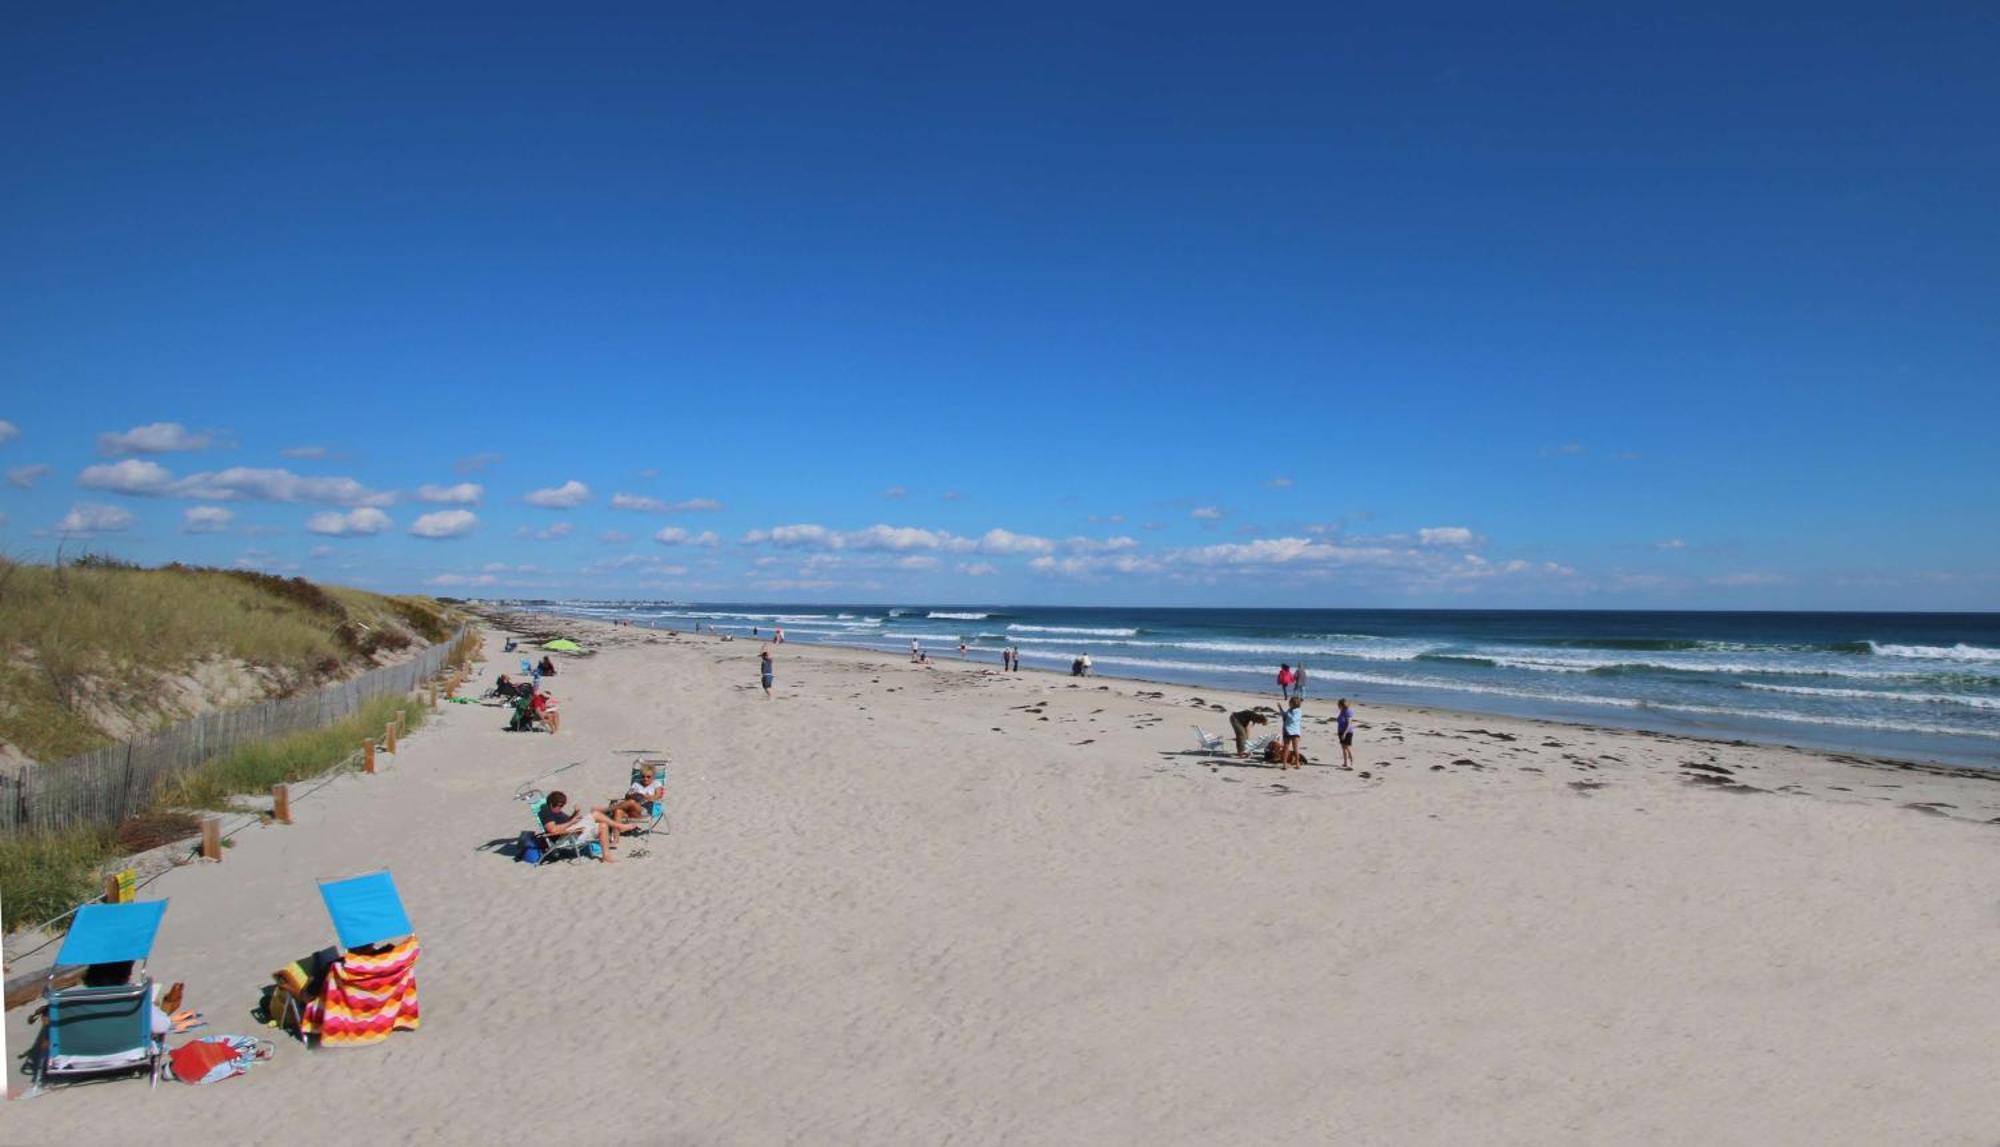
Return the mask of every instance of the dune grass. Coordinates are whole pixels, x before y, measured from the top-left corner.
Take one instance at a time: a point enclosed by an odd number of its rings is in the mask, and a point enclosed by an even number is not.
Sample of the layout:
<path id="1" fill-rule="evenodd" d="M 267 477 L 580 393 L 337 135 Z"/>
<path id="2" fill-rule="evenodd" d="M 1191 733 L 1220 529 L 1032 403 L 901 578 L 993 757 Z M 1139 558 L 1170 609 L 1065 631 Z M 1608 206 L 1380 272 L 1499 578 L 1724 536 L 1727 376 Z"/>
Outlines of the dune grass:
<path id="1" fill-rule="evenodd" d="M 287 689 L 302 689 L 374 664 L 374 656 L 448 638 L 459 618 L 427 597 L 392 597 L 241 570 L 197 569 L 173 565 L 149 570 L 91 558 L 59 568 L 0 560 L 0 653 L 21 669 L 0 692 L 0 738 L 36 760 L 56 760 L 109 742 L 92 715 L 109 710 L 141 718 L 141 726 L 180 715 L 160 708 L 159 678 L 212 658 L 235 660 L 267 670 Z"/>
<path id="2" fill-rule="evenodd" d="M 363 738 L 379 737 L 388 721 L 401 714 L 405 733 L 418 727 L 429 713 L 423 701 L 415 697 L 387 696 L 369 701 L 352 717 L 324 728 L 286 735 L 255 743 L 211 760 L 170 782 L 161 792 L 161 803 L 175 807 L 226 810 L 236 795 L 268 792 L 270 786 L 322 775 L 356 752 Z"/>
<path id="3" fill-rule="evenodd" d="M 101 889 L 101 869 L 118 855 L 116 836 L 112 828 L 95 826 L 56 833 L 29 833 L 0 837 L 0 918 L 0 927 L 9 933 L 20 925 L 47 920 L 94 896 Z"/>

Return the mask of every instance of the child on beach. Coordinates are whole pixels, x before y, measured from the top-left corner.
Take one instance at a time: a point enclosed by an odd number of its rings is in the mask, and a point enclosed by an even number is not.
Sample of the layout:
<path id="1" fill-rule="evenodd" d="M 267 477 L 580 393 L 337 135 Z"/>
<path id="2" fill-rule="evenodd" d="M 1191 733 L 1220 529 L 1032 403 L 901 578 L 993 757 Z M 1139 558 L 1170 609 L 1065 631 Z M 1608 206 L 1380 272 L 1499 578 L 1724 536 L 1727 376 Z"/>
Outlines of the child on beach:
<path id="1" fill-rule="evenodd" d="M 1302 699 L 1294 696 L 1282 714 L 1283 768 L 1302 768 L 1302 756 L 1299 748 L 1301 735 L 1302 715 L 1301 711 Z"/>
<path id="2" fill-rule="evenodd" d="M 1338 740 L 1341 747 L 1343 769 L 1353 769 L 1354 757 L 1352 746 L 1352 715 L 1347 698 L 1339 698 L 1338 703 L 1337 728 Z"/>
<path id="3" fill-rule="evenodd" d="M 760 669 L 762 689 L 767 699 L 771 699 L 774 674 L 772 658 L 769 649 L 760 651 Z"/>

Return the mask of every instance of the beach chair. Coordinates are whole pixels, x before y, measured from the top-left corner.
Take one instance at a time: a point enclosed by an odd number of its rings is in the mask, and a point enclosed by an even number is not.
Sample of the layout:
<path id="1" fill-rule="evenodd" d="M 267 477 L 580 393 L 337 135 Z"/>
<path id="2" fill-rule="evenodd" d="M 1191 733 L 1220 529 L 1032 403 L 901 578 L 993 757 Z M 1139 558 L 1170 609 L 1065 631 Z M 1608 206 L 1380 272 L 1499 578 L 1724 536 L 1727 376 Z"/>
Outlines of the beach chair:
<path id="1" fill-rule="evenodd" d="M 562 859 L 569 861 L 593 856 L 596 843 L 592 834 L 588 831 L 560 836 L 549 836 L 542 823 L 541 815 L 547 797 L 537 794 L 530 802 L 530 815 L 534 826 L 523 835 L 532 843 L 532 850 L 536 854 L 533 863 L 536 868 L 556 860 L 558 853 L 567 853 Z"/>
<path id="2" fill-rule="evenodd" d="M 345 879 L 320 882 L 319 890 L 335 929 L 340 956 L 328 970 L 320 994 L 305 1005 L 299 1026 L 302 1035 L 317 1035 L 320 1047 L 352 1047 L 380 1042 L 396 1031 L 417 1031 L 420 1020 L 414 967 L 421 951 L 391 874 L 385 870 Z"/>
<path id="3" fill-rule="evenodd" d="M 1276 739 L 1276 735 L 1264 735 L 1249 740 L 1246 754 L 1253 757 L 1261 755 L 1272 741 Z"/>
<path id="4" fill-rule="evenodd" d="M 79 910 L 51 968 L 45 993 L 44 1031 L 30 1095 L 41 1093 L 50 1078 L 96 1078 L 145 1071 L 151 1087 L 158 1084 L 162 1047 L 152 1033 L 153 983 L 142 971 L 168 903 L 161 901 L 110 905 L 86 905 Z M 134 964 L 136 980 L 125 985 L 53 989 L 56 966 Z"/>
<path id="5" fill-rule="evenodd" d="M 655 833 L 667 835 L 670 831 L 665 820 L 666 804 L 664 796 L 659 800 L 648 802 L 649 823 L 629 835 L 651 835 Z M 668 765 L 668 761 L 664 759 L 645 759 L 633 763 L 628 784 L 635 784 L 639 782 L 642 769 L 647 766 L 654 768 L 658 780 L 664 787 Z"/>
<path id="6" fill-rule="evenodd" d="M 1197 724 L 1193 729 L 1197 736 L 1199 751 L 1208 752 L 1219 752 L 1223 750 L 1227 739 L 1221 735 L 1207 733 Z"/>

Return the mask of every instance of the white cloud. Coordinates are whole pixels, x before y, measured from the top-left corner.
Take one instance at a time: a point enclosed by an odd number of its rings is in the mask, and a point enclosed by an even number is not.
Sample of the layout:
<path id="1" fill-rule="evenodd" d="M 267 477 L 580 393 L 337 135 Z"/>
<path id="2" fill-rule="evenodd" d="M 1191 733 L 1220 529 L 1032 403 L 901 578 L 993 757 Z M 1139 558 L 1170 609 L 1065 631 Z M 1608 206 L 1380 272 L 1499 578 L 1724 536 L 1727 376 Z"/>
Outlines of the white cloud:
<path id="1" fill-rule="evenodd" d="M 20 432 L 17 426 L 10 421 L 0 419 L 0 445 L 19 437 Z"/>
<path id="2" fill-rule="evenodd" d="M 900 552 L 935 549 L 944 544 L 949 535 L 914 527 L 897 527 L 878 524 L 843 535 L 842 544 L 852 549 Z"/>
<path id="3" fill-rule="evenodd" d="M 312 547 L 308 552 L 307 558 L 317 560 L 327 558 L 335 552 L 332 546 L 321 544 Z"/>
<path id="4" fill-rule="evenodd" d="M 1421 528 L 1418 532 L 1420 544 L 1433 547 L 1466 547 L 1476 545 L 1479 539 L 1469 528 L 1458 526 Z"/>
<path id="5" fill-rule="evenodd" d="M 1655 548 L 1662 550 L 1677 550 L 1684 549 L 1686 544 L 1681 538 L 1672 538 L 1655 543 Z"/>
<path id="6" fill-rule="evenodd" d="M 941 563 L 938 558 L 928 555 L 907 555 L 896 559 L 891 563 L 894 568 L 909 570 L 920 570 L 925 571 L 938 569 Z"/>
<path id="7" fill-rule="evenodd" d="M 328 448 L 320 445 L 303 445 L 284 448 L 280 452 L 281 456 L 291 459 L 306 460 L 316 460 L 323 459 L 329 456 L 330 452 Z"/>
<path id="8" fill-rule="evenodd" d="M 560 486 L 535 490 L 522 499 L 528 504 L 544 508 L 559 509 L 572 508 L 588 500 L 591 490 L 583 483 L 572 478 Z"/>
<path id="9" fill-rule="evenodd" d="M 603 531 L 599 538 L 602 543 L 615 545 L 629 543 L 632 539 L 632 535 L 620 530 L 611 529 Z"/>
<path id="10" fill-rule="evenodd" d="M 377 534 L 394 527 L 392 520 L 380 510 L 370 507 L 361 507 L 345 514 L 334 511 L 323 512 L 312 516 L 306 521 L 306 529 L 312 533 L 327 536 L 368 536 Z"/>
<path id="11" fill-rule="evenodd" d="M 119 507 L 96 503 L 79 503 L 65 516 L 58 529 L 63 535 L 86 536 L 129 529 L 137 519 L 130 512 Z"/>
<path id="12" fill-rule="evenodd" d="M 1043 556 L 1035 558 L 1028 563 L 1030 569 L 1037 572 L 1087 578 L 1100 576 L 1106 573 L 1137 574 L 1162 572 L 1163 562 L 1151 557 L 1127 554 L 1062 557 Z"/>
<path id="13" fill-rule="evenodd" d="M 656 542 L 669 545 L 690 545 L 708 547 L 714 547 L 720 544 L 720 538 L 714 531 L 703 531 L 697 534 L 680 527 L 668 527 L 657 532 L 653 537 Z"/>
<path id="14" fill-rule="evenodd" d="M 649 467 L 637 471 L 637 476 L 643 480 L 652 480 L 657 478 L 660 472 L 657 468 Z"/>
<path id="15" fill-rule="evenodd" d="M 1295 480 L 1287 476 L 1277 476 L 1266 480 L 1263 484 L 1269 488 L 1278 489 L 1286 489 L 1295 486 Z"/>
<path id="16" fill-rule="evenodd" d="M 1110 514 L 1108 515 L 1091 515 L 1088 520 L 1093 524 L 1123 524 L 1126 519 L 1124 514 Z"/>
<path id="17" fill-rule="evenodd" d="M 225 531 L 233 520 L 235 514 L 226 508 L 206 506 L 197 506 L 183 510 L 182 532 L 188 534 L 217 533 Z"/>
<path id="18" fill-rule="evenodd" d="M 907 487 L 900 485 L 893 485 L 881 490 L 881 496 L 890 499 L 899 499 L 907 497 L 909 491 Z"/>
<path id="19" fill-rule="evenodd" d="M 1106 539 L 1095 539 L 1079 536 L 1072 536 L 1064 541 L 1063 546 L 1068 552 L 1083 554 L 1096 554 L 1120 552 L 1136 549 L 1139 545 L 1137 540 L 1128 536 L 1119 536 Z"/>
<path id="20" fill-rule="evenodd" d="M 979 561 L 981 562 L 962 563 L 957 566 L 958 572 L 973 577 L 990 576 L 998 572 L 996 566 L 989 562 Z"/>
<path id="21" fill-rule="evenodd" d="M 483 452 L 456 460 L 453 464 L 454 471 L 463 474 L 475 473 L 504 461 L 504 455 L 488 452 Z"/>
<path id="22" fill-rule="evenodd" d="M 124 432 L 109 432 L 98 434 L 97 450 L 104 455 L 147 454 L 203 450 L 211 444 L 212 436 L 205 432 L 191 432 L 179 423 L 160 422 L 132 428 Z"/>
<path id="23" fill-rule="evenodd" d="M 567 537 L 574 532 L 574 524 L 569 522 L 558 522 L 541 529 L 524 526 L 517 528 L 514 536 L 524 539 L 542 541 L 556 541 Z"/>
<path id="24" fill-rule="evenodd" d="M 414 536 L 431 539 L 445 539 L 463 536 L 477 527 L 478 519 L 474 512 L 463 510 L 445 510 L 425 514 L 417 518 L 407 532 Z"/>
<path id="25" fill-rule="evenodd" d="M 722 510 L 722 503 L 713 499 L 697 498 L 674 502 L 669 502 L 653 497 L 620 492 L 613 495 L 609 504 L 611 508 L 638 512 L 661 513 L 705 512 Z"/>
<path id="26" fill-rule="evenodd" d="M 1056 545 L 1049 539 L 1032 535 L 1016 534 L 1004 529 L 995 528 L 990 530 L 977 541 L 976 548 L 980 553 L 995 555 L 1034 554 L 1046 554 L 1052 552 Z"/>
<path id="27" fill-rule="evenodd" d="M 420 486 L 415 493 L 419 500 L 430 503 L 469 505 L 476 505 L 483 497 L 483 487 L 476 483 L 466 482 L 448 486 L 428 484 Z"/>
<path id="28" fill-rule="evenodd" d="M 1197 520 L 1214 521 L 1222 519 L 1225 515 L 1220 508 L 1213 506 L 1196 506 L 1190 513 L 1190 517 Z"/>
<path id="29" fill-rule="evenodd" d="M 955 490 L 949 490 L 941 495 L 942 499 L 947 502 L 955 502 L 959 501 L 963 498 L 963 494 L 959 491 Z"/>
<path id="30" fill-rule="evenodd" d="M 49 472 L 50 467 L 45 464 L 29 464 L 8 469 L 7 476 L 9 483 L 19 489 L 30 489 L 44 476 Z"/>
<path id="31" fill-rule="evenodd" d="M 171 496 L 176 480 L 170 471 L 155 462 L 128 459 L 114 464 L 101 464 L 88 467 L 79 475 L 78 484 L 86 488 L 137 496 Z"/>
<path id="32" fill-rule="evenodd" d="M 1545 447 L 1539 450 L 1539 455 L 1543 457 L 1571 457 L 1580 456 L 1586 453 L 1586 449 L 1581 444 L 1571 441 L 1555 447 Z"/>
<path id="33" fill-rule="evenodd" d="M 348 477 L 305 477 L 284 470 L 237 467 L 215 472 L 201 472 L 178 478 L 158 463 L 139 459 L 127 459 L 119 462 L 86 467 L 77 480 L 82 487 L 135 496 L 169 497 L 220 501 L 243 500 L 328 503 L 349 506 L 381 506 L 393 503 L 394 495 L 375 491 Z"/>
<path id="34" fill-rule="evenodd" d="M 489 586 L 497 584 L 498 578 L 491 574 L 467 575 L 446 573 L 433 576 L 427 580 L 427 584 L 434 586 L 447 587 Z"/>

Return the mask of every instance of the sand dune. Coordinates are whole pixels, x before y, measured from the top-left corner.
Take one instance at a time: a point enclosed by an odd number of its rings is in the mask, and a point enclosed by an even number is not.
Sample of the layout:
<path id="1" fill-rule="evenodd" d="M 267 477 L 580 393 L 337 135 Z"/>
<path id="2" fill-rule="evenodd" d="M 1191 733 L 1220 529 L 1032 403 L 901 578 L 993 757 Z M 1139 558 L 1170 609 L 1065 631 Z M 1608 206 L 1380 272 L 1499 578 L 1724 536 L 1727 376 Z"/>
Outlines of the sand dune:
<path id="1" fill-rule="evenodd" d="M 1756 748 L 1427 711 L 1362 709 L 1362 776 L 1319 766 L 1285 773 L 1194 753 L 1190 723 L 1227 728 L 1207 704 L 1241 705 L 1246 696 L 944 664 L 928 669 L 857 651 L 780 647 L 776 701 L 756 689 L 756 645 L 620 631 L 629 644 L 562 665 L 560 735 L 504 734 L 500 710 L 451 705 L 375 776 L 344 779 L 296 806 L 297 825 L 248 830 L 221 865 L 178 869 L 148 890 L 173 899 L 154 962 L 222 1032 L 262 1033 L 246 1016 L 272 967 L 332 940 L 313 879 L 391 866 L 422 936 L 423 1030 L 373 1048 L 309 1053 L 290 1043 L 246 1078 L 207 1088 L 130 1083 L 75 1089 L 0 1107 L 0 1143 L 256 1142 L 931 1143 L 1991 1143 L 2000 1125 L 2000 991 L 1991 972 L 2000 786 L 1986 779 Z M 550 783 L 597 802 L 623 786 L 625 748 L 668 752 L 672 836 L 615 865 L 523 866 L 505 854 L 528 815 L 513 790 L 536 773 L 578 760 Z M 28 1040 L 20 1010 L 8 1016 L 10 1046 Z M 1312 724 L 1308 752 L 1330 748 L 1330 730 Z"/>

